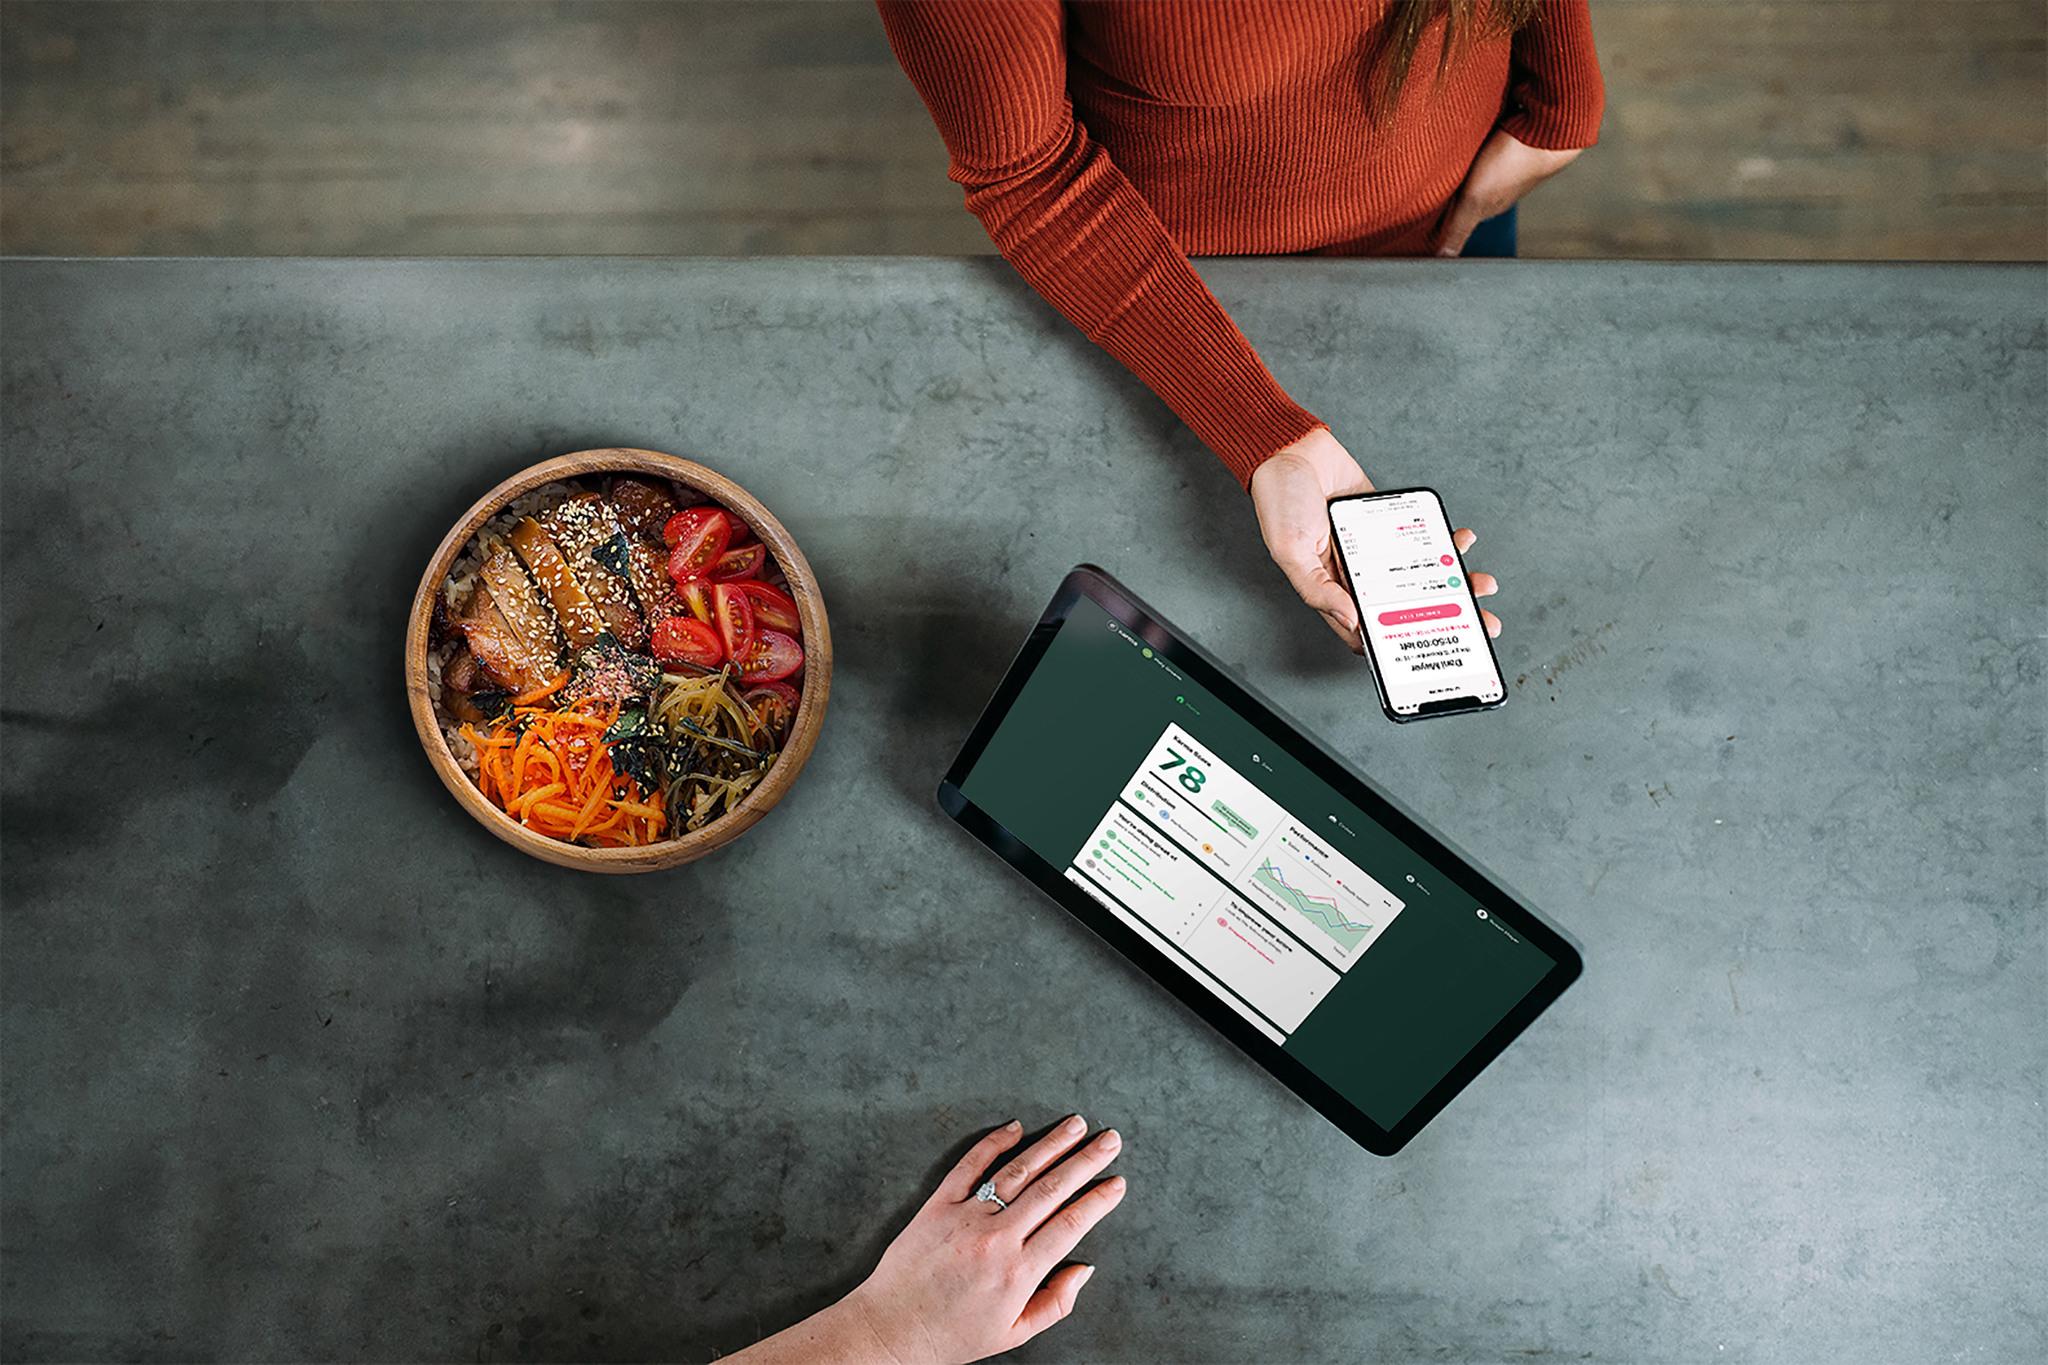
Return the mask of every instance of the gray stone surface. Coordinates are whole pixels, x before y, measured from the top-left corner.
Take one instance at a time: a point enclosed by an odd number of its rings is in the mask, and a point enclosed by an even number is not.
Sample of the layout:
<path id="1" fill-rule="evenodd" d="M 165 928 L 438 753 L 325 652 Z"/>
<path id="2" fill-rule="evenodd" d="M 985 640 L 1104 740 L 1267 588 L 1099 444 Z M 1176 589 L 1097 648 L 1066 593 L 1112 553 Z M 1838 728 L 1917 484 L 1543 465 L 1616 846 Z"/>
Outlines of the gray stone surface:
<path id="1" fill-rule="evenodd" d="M 2038 269 L 1246 262 L 1204 268 L 1289 389 L 1329 419 L 1382 482 L 1433 482 L 1500 578 L 1512 703 L 1497 715 L 1397 728 L 1379 718 L 1362 668 L 1290 599 L 1232 482 L 1159 405 L 992 262 L 533 261 L 10 263 L 4 267 L 4 1352 L 9 1358 L 709 1358 L 783 1324 L 856 1280 L 955 1144 L 979 1124 L 1079 1110 L 1126 1133 L 1132 1196 L 1087 1246 L 1101 1267 L 1074 1319 L 1020 1355 L 1030 1359 L 2026 1360 L 2043 1347 L 2044 1077 L 2044 274 Z M 1116 572 L 1585 942 L 1588 977 L 1396 1160 L 1363 1154 L 936 814 L 930 792 L 987 691 L 1063 570 L 1086 558 Z M 803 541 L 829 592 L 840 667 L 824 742 L 789 801 L 733 850 L 667 876 L 591 880 L 523 859 L 462 816 L 419 755 L 401 702 L 401 621 L 422 562 L 451 518 L 492 480 L 543 454 L 617 442 L 695 453 L 753 487 Z"/>

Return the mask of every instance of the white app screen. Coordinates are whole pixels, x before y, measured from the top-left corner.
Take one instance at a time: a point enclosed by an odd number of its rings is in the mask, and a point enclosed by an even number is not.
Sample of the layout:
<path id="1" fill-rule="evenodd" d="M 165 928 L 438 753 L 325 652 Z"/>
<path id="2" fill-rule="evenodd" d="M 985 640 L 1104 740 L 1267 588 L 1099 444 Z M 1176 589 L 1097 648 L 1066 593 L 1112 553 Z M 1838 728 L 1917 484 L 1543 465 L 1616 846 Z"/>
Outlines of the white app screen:
<path id="1" fill-rule="evenodd" d="M 1208 984 L 1214 994 L 1276 1043 L 1290 1036 L 1379 939 L 1407 902 L 1340 853 L 1312 824 L 1286 809 L 1181 726 L 1169 722 L 1067 870 L 1066 877 Z"/>
<path id="2" fill-rule="evenodd" d="M 1504 697 L 1504 685 L 1491 656 L 1476 603 L 1452 542 L 1451 530 L 1436 496 L 1425 490 L 1384 497 L 1345 500 L 1332 506 L 1334 531 L 1361 611 L 1363 633 L 1379 671 L 1389 707 L 1399 714 L 1417 714 L 1426 703 L 1467 696 L 1491 703 Z"/>

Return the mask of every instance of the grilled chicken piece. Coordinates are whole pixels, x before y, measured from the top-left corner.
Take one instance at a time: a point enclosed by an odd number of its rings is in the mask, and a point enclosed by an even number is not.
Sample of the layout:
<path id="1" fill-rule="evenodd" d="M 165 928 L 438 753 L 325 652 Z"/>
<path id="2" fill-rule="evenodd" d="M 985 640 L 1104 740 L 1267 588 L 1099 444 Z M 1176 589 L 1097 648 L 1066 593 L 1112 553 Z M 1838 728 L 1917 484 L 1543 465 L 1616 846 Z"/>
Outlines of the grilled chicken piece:
<path id="1" fill-rule="evenodd" d="M 614 563 L 624 564 L 614 556 L 623 553 L 629 543 L 611 506 L 593 492 L 575 496 L 542 515 L 539 520 L 615 637 L 631 651 L 645 647 L 648 628 L 642 619 L 628 581 L 598 557 L 602 553 Z"/>
<path id="2" fill-rule="evenodd" d="M 478 724 L 486 718 L 470 696 L 485 682 L 474 654 L 465 646 L 461 647 L 446 661 L 441 672 L 440 705 L 444 711 L 458 721 Z"/>
<path id="3" fill-rule="evenodd" d="M 526 691 L 546 682 L 554 676 L 553 659 L 541 660 L 534 655 L 494 600 L 488 586 L 479 585 L 466 611 L 454 621 L 462 631 L 481 670 L 497 686 L 518 691 Z"/>
<path id="4" fill-rule="evenodd" d="M 618 478 L 613 481 L 610 491 L 610 501 L 622 525 L 631 535 L 657 541 L 665 524 L 679 510 L 669 493 L 650 483 L 629 478 Z"/>
<path id="5" fill-rule="evenodd" d="M 667 617 L 685 609 L 673 590 L 674 586 L 666 571 L 667 556 L 664 551 L 645 541 L 635 540 L 631 547 L 628 564 L 630 581 L 650 630 Z"/>
<path id="6" fill-rule="evenodd" d="M 537 521 L 529 517 L 521 520 L 510 533 L 511 543 L 552 606 L 554 616 L 571 645 L 579 649 L 593 643 L 607 628 L 607 623 L 587 595 L 560 550 Z"/>
<path id="7" fill-rule="evenodd" d="M 492 599 L 511 627 L 525 645 L 532 658 L 553 673 L 560 665 L 561 641 L 554 616 L 512 551 L 499 547 L 487 556 L 479 571 L 480 581 L 488 587 Z"/>
<path id="8" fill-rule="evenodd" d="M 461 648 L 451 657 L 442 669 L 441 680 L 444 693 L 468 694 L 477 690 L 480 680 L 479 668 L 474 655 L 466 648 Z"/>

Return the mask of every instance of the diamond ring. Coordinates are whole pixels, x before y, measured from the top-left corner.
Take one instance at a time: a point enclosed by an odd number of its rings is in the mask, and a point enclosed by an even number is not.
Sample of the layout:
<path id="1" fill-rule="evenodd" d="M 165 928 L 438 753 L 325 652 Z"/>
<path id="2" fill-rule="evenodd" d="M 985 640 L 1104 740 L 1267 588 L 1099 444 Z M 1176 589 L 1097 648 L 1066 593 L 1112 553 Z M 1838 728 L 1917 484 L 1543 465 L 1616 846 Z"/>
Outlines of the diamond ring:
<path id="1" fill-rule="evenodd" d="M 1009 1204 L 997 1194 L 995 1185 L 992 1179 L 983 1182 L 975 1192 L 974 1197 L 977 1201 L 994 1203 L 999 1211 L 1006 1209 Z"/>

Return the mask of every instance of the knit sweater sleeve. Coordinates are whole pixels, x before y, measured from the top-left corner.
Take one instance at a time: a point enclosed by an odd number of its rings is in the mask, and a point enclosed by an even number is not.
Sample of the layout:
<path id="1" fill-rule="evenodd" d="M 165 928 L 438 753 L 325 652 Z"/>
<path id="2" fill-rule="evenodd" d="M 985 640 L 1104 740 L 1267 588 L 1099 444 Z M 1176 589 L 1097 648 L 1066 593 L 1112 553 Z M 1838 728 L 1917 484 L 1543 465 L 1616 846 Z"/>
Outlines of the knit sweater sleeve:
<path id="1" fill-rule="evenodd" d="M 1499 126 L 1518 140 L 1540 149 L 1561 150 L 1589 147 L 1596 142 L 1604 109 L 1604 84 L 1594 45 L 1588 0 L 1539 0 L 1534 17 L 1513 37 L 1507 109 Z"/>
<path id="2" fill-rule="evenodd" d="M 1153 209 L 1075 118 L 1066 87 L 1065 15 L 1059 0 L 877 0 L 892 49 L 938 125 L 950 157 L 950 174 L 999 251 L 1049 303 L 1144 382 L 1245 482 L 1266 457 L 1324 424 L 1288 398 L 1218 301 L 1211 295 Z"/>

